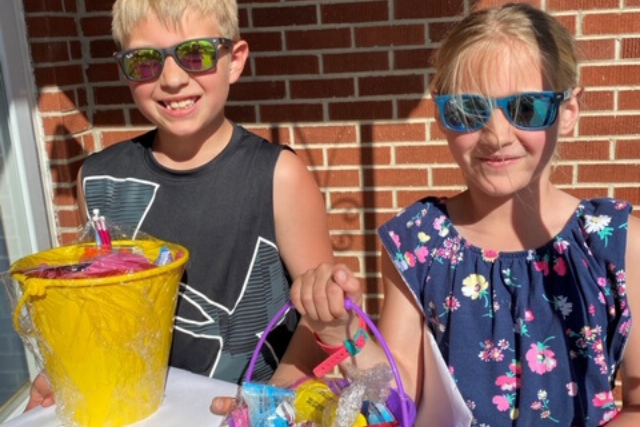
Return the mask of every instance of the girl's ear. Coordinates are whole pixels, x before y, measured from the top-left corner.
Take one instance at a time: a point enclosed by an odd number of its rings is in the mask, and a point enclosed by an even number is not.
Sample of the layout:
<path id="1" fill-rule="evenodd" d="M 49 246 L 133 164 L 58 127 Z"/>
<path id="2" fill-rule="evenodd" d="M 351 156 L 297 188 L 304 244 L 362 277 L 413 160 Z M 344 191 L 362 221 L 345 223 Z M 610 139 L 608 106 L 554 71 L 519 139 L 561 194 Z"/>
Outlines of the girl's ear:
<path id="1" fill-rule="evenodd" d="M 229 76 L 230 84 L 235 83 L 240 77 L 242 73 L 249 54 L 249 47 L 247 42 L 243 40 L 237 40 L 234 44 L 230 51 L 229 68 Z"/>
<path id="2" fill-rule="evenodd" d="M 560 135 L 565 136 L 572 134 L 579 118 L 579 100 L 583 92 L 583 87 L 574 87 L 572 97 L 561 106 L 559 121 L 559 131 Z"/>

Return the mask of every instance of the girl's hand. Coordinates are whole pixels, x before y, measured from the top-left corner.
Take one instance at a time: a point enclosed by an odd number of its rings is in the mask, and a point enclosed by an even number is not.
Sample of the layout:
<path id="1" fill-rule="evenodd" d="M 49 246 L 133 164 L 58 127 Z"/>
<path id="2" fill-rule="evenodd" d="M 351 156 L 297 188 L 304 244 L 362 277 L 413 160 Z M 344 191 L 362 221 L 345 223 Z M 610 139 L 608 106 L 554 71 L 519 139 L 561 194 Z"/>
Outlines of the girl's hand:
<path id="1" fill-rule="evenodd" d="M 291 289 L 291 300 L 300 314 L 305 317 L 310 327 L 325 341 L 329 343 L 343 342 L 345 338 L 345 327 L 352 323 L 353 316 L 345 309 L 345 298 L 349 298 L 358 306 L 362 300 L 362 287 L 359 281 L 353 274 L 349 268 L 342 264 L 321 264 L 317 268 L 310 270 L 296 278 Z"/>

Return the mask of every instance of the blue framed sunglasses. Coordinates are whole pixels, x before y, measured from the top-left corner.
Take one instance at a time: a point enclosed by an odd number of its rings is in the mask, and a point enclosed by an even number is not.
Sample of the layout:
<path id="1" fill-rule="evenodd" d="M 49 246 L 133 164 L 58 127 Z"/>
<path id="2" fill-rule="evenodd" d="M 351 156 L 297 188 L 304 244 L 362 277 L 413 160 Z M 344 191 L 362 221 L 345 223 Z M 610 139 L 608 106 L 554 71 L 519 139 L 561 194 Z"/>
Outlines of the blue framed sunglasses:
<path id="1" fill-rule="evenodd" d="M 188 40 L 164 49 L 159 48 L 147 47 L 124 50 L 115 53 L 114 57 L 119 64 L 126 78 L 131 81 L 140 82 L 151 80 L 158 78 L 162 72 L 166 57 L 171 56 L 182 69 L 191 73 L 202 73 L 215 69 L 218 59 L 220 46 L 231 47 L 234 42 L 227 38 L 217 38 L 204 38 Z"/>
<path id="2" fill-rule="evenodd" d="M 441 121 L 446 128 L 455 132 L 462 132 L 466 133 L 478 131 L 485 126 L 490 119 L 494 109 L 499 108 L 503 111 L 508 121 L 516 128 L 530 131 L 547 129 L 553 125 L 556 119 L 560 103 L 572 97 L 572 89 L 563 92 L 543 91 L 518 93 L 510 96 L 499 98 L 494 98 L 473 94 L 436 95 L 434 99 L 439 111 Z"/>

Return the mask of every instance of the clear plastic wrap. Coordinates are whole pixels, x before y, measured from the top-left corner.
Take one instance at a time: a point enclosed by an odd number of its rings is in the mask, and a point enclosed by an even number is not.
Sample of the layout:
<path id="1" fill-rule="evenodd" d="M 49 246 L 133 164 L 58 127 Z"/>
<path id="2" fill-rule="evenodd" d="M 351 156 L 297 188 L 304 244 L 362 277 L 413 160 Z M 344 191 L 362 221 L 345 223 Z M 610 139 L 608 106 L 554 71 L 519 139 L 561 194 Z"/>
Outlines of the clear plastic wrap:
<path id="1" fill-rule="evenodd" d="M 386 400 L 390 394 L 390 384 L 393 378 L 390 368 L 386 365 L 380 364 L 366 370 L 350 369 L 347 373 L 347 379 L 320 379 L 310 378 L 301 382 L 290 390 L 252 382 L 244 382 L 238 397 L 239 403 L 235 411 L 228 415 L 222 423 L 224 427 L 348 427 L 381 426 L 389 427 L 401 425 L 387 405 Z"/>
<path id="2" fill-rule="evenodd" d="M 94 225 L 89 223 L 78 241 L 72 244 L 37 253 L 16 261 L 2 278 L 14 313 L 14 326 L 48 377 L 56 399 L 58 418 L 68 427 L 117 427 L 135 422 L 155 412 L 162 403 L 179 285 L 188 257 L 187 248 L 140 233 L 133 240 L 128 233 L 111 224 L 105 224 L 103 217 L 102 223 L 109 235 L 109 241 L 98 240 Z"/>

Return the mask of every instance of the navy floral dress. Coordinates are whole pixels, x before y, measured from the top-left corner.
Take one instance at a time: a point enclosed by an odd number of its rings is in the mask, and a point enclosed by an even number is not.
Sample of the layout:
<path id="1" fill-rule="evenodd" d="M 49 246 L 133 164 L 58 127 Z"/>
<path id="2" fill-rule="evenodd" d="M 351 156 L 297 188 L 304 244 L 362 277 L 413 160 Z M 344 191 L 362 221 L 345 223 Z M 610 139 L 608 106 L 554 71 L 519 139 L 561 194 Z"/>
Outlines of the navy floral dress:
<path id="1" fill-rule="evenodd" d="M 443 199 L 426 198 L 405 209 L 378 230 L 382 242 L 424 312 L 425 320 L 435 339 L 452 376 L 474 417 L 473 425 L 482 427 L 529 426 L 589 427 L 603 425 L 617 415 L 612 391 L 631 325 L 631 318 L 625 290 L 625 254 L 628 218 L 632 208 L 628 203 L 606 198 L 582 201 L 571 219 L 560 233 L 540 248 L 515 252 L 503 252 L 473 246 L 458 234 L 448 215 Z"/>

